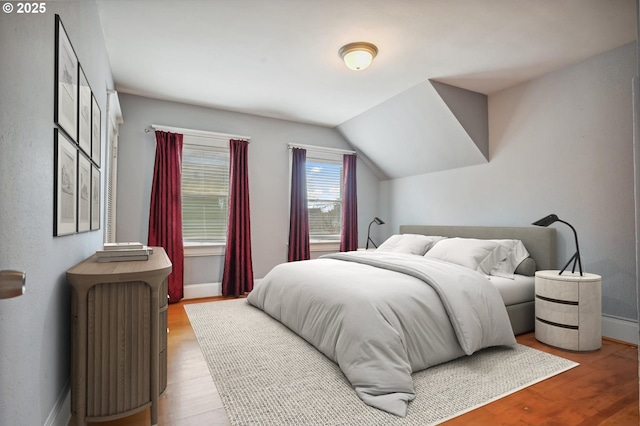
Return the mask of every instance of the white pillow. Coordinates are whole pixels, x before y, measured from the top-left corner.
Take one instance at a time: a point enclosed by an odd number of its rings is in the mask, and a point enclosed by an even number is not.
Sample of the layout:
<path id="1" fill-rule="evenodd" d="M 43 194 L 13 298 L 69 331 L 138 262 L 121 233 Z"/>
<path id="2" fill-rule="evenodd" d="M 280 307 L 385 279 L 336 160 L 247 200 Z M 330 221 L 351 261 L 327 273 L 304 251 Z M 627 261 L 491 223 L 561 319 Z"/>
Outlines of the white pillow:
<path id="1" fill-rule="evenodd" d="M 482 273 L 488 275 L 490 274 L 493 267 L 506 257 L 508 252 L 504 246 L 496 241 L 467 238 L 457 238 L 448 238 L 437 242 L 425 255 L 425 257 L 437 259 L 457 264 Z"/>
<path id="2" fill-rule="evenodd" d="M 507 251 L 506 257 L 495 265 L 494 266 L 491 271 L 491 275 L 514 279 L 514 273 L 519 264 L 530 255 L 523 243 L 519 240 L 492 240 L 503 246 Z"/>
<path id="3" fill-rule="evenodd" d="M 390 237 L 379 246 L 376 251 L 385 252 L 391 252 L 413 254 L 422 256 L 437 242 L 445 238 L 446 237 L 434 236 L 429 236 L 414 234 L 397 234 Z"/>

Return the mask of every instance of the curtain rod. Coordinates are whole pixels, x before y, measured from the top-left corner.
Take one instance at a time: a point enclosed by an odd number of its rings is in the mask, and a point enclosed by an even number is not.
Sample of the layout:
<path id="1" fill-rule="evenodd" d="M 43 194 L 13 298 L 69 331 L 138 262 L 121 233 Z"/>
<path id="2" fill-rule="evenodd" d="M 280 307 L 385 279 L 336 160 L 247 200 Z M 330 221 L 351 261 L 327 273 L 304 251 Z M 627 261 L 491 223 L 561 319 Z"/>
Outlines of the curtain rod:
<path id="1" fill-rule="evenodd" d="M 325 147 L 308 145 L 301 144 L 289 143 L 288 145 L 288 149 L 297 148 L 301 148 L 316 151 L 328 152 L 329 153 L 357 155 L 356 151 Z"/>
<path id="2" fill-rule="evenodd" d="M 227 137 L 231 139 L 241 139 L 249 141 L 252 139 L 248 136 L 236 135 L 210 131 L 190 129 L 168 126 L 153 124 L 151 124 L 151 128 L 155 130 L 177 133 L 185 134 L 190 136 L 203 137 L 220 137 L 224 138 Z M 149 132 L 153 130 L 148 128 L 145 128 L 145 132 Z"/>

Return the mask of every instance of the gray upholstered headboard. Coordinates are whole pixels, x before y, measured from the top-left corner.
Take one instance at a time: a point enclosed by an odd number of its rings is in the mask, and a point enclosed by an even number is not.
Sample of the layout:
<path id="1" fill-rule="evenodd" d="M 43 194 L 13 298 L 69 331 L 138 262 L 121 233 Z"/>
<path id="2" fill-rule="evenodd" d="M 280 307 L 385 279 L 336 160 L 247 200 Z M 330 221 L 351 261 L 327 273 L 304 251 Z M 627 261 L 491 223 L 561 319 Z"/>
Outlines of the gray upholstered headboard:
<path id="1" fill-rule="evenodd" d="M 521 240 L 535 261 L 538 270 L 556 269 L 557 250 L 556 241 L 556 229 L 554 228 L 532 226 L 528 227 L 501 227 L 479 226 L 441 226 L 419 225 L 400 225 L 400 234 L 415 234 L 450 237 L 476 238 L 479 239 L 517 239 Z"/>

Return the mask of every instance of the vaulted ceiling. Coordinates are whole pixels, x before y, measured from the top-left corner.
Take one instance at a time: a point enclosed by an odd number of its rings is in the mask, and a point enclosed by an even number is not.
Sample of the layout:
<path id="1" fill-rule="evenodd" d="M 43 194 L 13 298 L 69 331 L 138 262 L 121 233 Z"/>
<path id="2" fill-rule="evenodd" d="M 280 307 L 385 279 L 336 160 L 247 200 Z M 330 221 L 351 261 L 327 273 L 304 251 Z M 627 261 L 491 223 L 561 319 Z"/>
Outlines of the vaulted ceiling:
<path id="1" fill-rule="evenodd" d="M 97 0 L 98 8 L 117 90 L 122 92 L 337 128 L 353 146 L 376 165 L 383 178 L 401 177 L 488 161 L 486 95 L 636 40 L 635 0 L 268 0 Z M 369 69 L 356 72 L 346 68 L 337 53 L 341 46 L 354 41 L 373 42 L 380 51 Z"/>

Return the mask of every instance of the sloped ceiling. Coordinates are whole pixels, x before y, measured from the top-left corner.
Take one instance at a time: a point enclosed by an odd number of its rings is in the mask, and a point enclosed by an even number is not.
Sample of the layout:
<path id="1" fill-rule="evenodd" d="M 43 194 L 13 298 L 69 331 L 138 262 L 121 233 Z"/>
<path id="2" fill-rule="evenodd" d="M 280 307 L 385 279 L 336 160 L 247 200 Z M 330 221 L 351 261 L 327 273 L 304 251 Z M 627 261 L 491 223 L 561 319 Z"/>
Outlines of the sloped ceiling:
<path id="1" fill-rule="evenodd" d="M 382 179 L 397 178 L 485 163 L 489 160 L 488 153 L 488 121 L 487 96 L 434 81 L 427 81 L 414 87 L 365 112 L 338 126 L 337 130 L 383 172 L 378 177 Z"/>
<path id="2" fill-rule="evenodd" d="M 635 0 L 232 0 L 96 0 L 117 91 L 131 94 L 337 128 L 350 143 L 381 170 L 380 178 L 404 176 L 486 162 L 487 149 L 482 134 L 482 97 L 460 92 L 458 88 L 486 95 L 633 41 L 636 36 Z M 338 54 L 340 47 L 355 40 L 375 43 L 380 51 L 369 69 L 353 73 L 344 66 Z M 478 104 L 478 108 L 460 108 L 461 99 Z"/>

